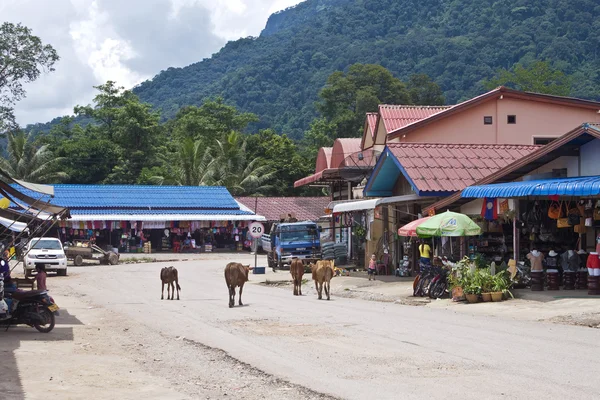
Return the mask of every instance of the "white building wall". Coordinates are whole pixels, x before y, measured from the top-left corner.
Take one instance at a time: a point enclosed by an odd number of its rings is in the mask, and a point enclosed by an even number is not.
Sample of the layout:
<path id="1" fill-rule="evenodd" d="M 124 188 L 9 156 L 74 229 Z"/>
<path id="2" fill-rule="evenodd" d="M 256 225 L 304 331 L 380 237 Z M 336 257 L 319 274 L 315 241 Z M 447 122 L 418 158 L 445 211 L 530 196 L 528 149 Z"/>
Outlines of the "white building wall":
<path id="1" fill-rule="evenodd" d="M 593 176 L 600 175 L 600 139 L 596 139 L 591 142 L 581 147 L 580 153 L 581 163 L 581 176 Z"/>
<path id="2" fill-rule="evenodd" d="M 579 161 L 579 157 L 575 156 L 571 156 L 567 157 L 560 157 L 553 161 L 544 165 L 528 174 L 528 178 L 535 178 L 536 175 L 540 175 L 550 173 L 556 169 L 567 169 L 567 177 L 575 177 L 580 176 Z M 545 177 L 541 176 L 540 179 L 547 179 L 550 177 Z M 518 180 L 524 180 L 523 178 Z"/>

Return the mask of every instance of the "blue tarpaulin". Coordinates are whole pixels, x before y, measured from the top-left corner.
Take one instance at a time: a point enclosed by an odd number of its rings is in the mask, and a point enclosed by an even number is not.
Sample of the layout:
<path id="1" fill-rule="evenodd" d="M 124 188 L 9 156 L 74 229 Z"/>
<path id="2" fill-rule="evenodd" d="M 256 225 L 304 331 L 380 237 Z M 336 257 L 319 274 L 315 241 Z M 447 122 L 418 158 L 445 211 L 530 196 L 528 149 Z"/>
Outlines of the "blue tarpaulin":
<path id="1" fill-rule="evenodd" d="M 513 182 L 466 187 L 463 191 L 461 197 L 466 198 L 509 198 L 535 196 L 543 197 L 556 195 L 561 196 L 579 196 L 584 197 L 600 195 L 600 176 L 590 176 L 586 177 L 562 178 Z"/>

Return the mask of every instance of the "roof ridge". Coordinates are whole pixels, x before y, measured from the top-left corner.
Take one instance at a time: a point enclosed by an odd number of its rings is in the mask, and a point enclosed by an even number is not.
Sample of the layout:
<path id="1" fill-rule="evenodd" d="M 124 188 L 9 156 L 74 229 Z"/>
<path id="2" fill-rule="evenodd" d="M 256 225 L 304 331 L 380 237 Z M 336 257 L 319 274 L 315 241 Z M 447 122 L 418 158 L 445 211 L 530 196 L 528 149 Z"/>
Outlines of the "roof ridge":
<path id="1" fill-rule="evenodd" d="M 500 144 L 496 143 L 492 144 L 479 143 L 481 144 L 455 143 L 443 143 L 421 142 L 403 142 L 399 143 L 388 143 L 387 146 L 392 147 L 426 147 L 430 146 L 445 147 L 495 147 L 500 148 L 513 147 L 528 148 L 532 147 L 534 148 L 543 147 L 543 145 L 523 144 Z"/>
<path id="2" fill-rule="evenodd" d="M 438 108 L 450 108 L 454 106 L 455 105 L 406 105 L 398 104 L 400 105 L 390 104 L 380 104 L 379 107 L 400 108 L 422 108 L 426 109 L 431 108 L 431 109 Z"/>

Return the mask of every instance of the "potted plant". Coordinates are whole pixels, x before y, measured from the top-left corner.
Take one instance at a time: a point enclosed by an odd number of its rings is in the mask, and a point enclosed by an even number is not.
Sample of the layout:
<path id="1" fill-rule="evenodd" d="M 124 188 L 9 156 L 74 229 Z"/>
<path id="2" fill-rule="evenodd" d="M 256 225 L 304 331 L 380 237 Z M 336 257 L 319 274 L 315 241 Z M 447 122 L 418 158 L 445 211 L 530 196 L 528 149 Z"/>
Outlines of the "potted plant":
<path id="1" fill-rule="evenodd" d="M 478 270 L 478 278 L 480 283 L 482 294 L 481 292 L 483 302 L 488 302 L 492 301 L 492 297 L 491 293 L 493 289 L 494 282 L 493 277 L 486 269 L 482 270 Z"/>
<path id="2" fill-rule="evenodd" d="M 479 299 L 479 295 L 481 294 L 481 287 L 473 280 L 470 281 L 463 289 L 466 298 L 469 303 L 477 303 Z"/>
<path id="3" fill-rule="evenodd" d="M 466 256 L 454 266 L 448 277 L 449 288 L 450 288 L 453 301 L 460 301 L 465 300 L 464 292 L 463 288 L 466 284 L 467 274 L 469 274 L 469 267 L 471 263 L 470 259 Z"/>
<path id="4" fill-rule="evenodd" d="M 509 282 L 506 276 L 506 271 L 502 271 L 493 276 L 493 284 L 492 301 L 497 302 L 502 301 L 505 295 L 509 294 L 512 298 L 512 294 L 509 290 Z"/>
<path id="5" fill-rule="evenodd" d="M 366 227 L 364 227 L 360 225 L 356 225 L 354 229 L 354 233 L 357 238 L 362 239 L 366 237 L 367 232 L 365 228 Z"/>

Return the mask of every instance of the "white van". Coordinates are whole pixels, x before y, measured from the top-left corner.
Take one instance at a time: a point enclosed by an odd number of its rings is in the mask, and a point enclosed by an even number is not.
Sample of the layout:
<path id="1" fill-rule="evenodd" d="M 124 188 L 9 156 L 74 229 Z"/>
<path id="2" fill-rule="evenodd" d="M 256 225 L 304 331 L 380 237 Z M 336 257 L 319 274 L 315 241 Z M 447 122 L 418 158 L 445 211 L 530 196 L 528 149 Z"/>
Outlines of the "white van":
<path id="1" fill-rule="evenodd" d="M 62 244 L 58 238 L 45 237 L 43 238 L 33 238 L 27 243 L 26 255 L 24 258 L 24 271 L 26 277 L 31 276 L 37 265 L 40 264 L 44 264 L 47 272 L 57 272 L 57 275 L 66 276 L 67 272 L 67 259 Z"/>

